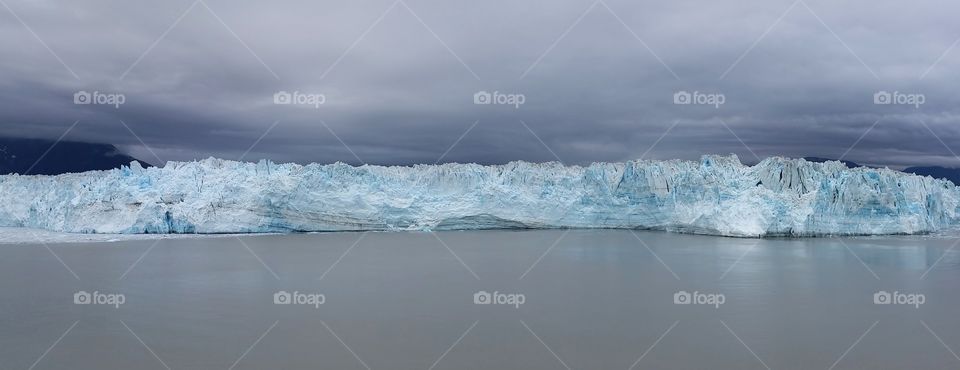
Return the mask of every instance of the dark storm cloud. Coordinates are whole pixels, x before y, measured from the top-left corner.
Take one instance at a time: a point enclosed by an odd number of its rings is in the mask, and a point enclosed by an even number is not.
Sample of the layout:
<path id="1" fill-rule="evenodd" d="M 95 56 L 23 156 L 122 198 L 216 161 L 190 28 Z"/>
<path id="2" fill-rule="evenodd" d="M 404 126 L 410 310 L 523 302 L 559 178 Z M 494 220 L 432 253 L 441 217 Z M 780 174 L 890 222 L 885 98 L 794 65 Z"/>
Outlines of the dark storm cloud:
<path id="1" fill-rule="evenodd" d="M 696 158 L 705 153 L 736 153 L 746 163 L 771 155 L 837 157 L 870 164 L 898 166 L 928 164 L 960 166 L 950 148 L 960 137 L 957 84 L 960 50 L 949 49 L 960 36 L 960 28 L 953 18 L 960 5 L 925 0 L 906 4 L 863 1 L 751 1 L 721 3 L 697 0 L 654 3 L 625 1 L 468 1 L 432 0 L 233 2 L 219 0 L 154 2 L 5 0 L 12 12 L 0 7 L 0 135 L 56 138 L 78 120 L 66 139 L 114 143 L 148 161 L 213 157 L 328 162 L 403 164 L 442 161 L 500 163 L 516 159 L 578 163 L 645 158 Z M 122 93 L 127 99 L 121 107 L 73 104 L 73 94 L 79 90 Z M 273 104 L 277 91 L 324 94 L 326 100 L 320 107 Z M 521 107 L 473 104 L 477 91 L 524 95 Z M 877 91 L 924 94 L 921 106 L 873 104 Z M 724 95 L 720 106 L 674 104 L 675 92 Z"/>

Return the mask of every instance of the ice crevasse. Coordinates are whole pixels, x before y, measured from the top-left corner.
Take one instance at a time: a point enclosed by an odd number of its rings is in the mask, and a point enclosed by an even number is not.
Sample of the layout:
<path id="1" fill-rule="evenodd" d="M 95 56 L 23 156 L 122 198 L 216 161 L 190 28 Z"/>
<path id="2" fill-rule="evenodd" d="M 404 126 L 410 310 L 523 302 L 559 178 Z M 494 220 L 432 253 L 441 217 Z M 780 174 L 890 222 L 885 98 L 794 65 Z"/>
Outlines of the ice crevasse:
<path id="1" fill-rule="evenodd" d="M 848 168 L 838 162 L 818 163 L 772 156 L 753 166 L 743 165 L 736 156 L 709 156 L 697 161 L 672 160 L 664 161 L 642 160 L 571 167 L 558 163 L 513 162 L 502 165 L 453 164 L 402 166 L 353 166 L 345 164 L 311 165 L 237 162 L 212 158 L 193 162 L 169 162 L 163 167 L 142 168 L 135 162 L 121 169 L 52 176 L 0 175 L 0 226 L 27 227 L 75 233 L 236 233 L 371 230 L 440 230 L 518 228 L 601 228 L 646 229 L 741 237 L 906 234 L 938 232 L 960 223 L 960 192 L 951 182 L 884 169 Z"/>

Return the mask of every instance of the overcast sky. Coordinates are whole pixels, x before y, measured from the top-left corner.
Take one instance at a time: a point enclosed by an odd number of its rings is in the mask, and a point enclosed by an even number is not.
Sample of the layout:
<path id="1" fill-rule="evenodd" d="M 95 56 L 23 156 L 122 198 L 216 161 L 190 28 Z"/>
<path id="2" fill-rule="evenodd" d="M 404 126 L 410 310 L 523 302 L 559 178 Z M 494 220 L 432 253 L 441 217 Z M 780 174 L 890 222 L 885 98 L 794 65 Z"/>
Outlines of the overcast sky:
<path id="1" fill-rule="evenodd" d="M 960 166 L 952 151 L 960 152 L 960 46 L 959 3 L 923 0 L 907 2 L 854 0 L 639 1 L 617 0 L 446 0 L 196 1 L 3 0 L 0 14 L 0 136 L 57 138 L 70 129 L 64 140 L 112 143 L 148 162 L 216 157 L 229 159 L 394 164 L 449 162 L 503 163 L 512 160 L 580 162 L 689 158 L 711 153 L 736 153 L 747 164 L 772 155 L 830 157 L 893 167 L 930 164 Z M 124 95 L 123 105 L 74 104 L 77 91 Z M 278 91 L 323 95 L 322 105 L 274 104 Z M 523 105 L 475 104 L 476 92 L 499 92 L 501 101 L 521 99 Z M 723 104 L 675 104 L 675 94 L 686 91 L 693 100 Z M 875 94 L 885 90 L 891 99 L 893 104 L 875 104 Z"/>

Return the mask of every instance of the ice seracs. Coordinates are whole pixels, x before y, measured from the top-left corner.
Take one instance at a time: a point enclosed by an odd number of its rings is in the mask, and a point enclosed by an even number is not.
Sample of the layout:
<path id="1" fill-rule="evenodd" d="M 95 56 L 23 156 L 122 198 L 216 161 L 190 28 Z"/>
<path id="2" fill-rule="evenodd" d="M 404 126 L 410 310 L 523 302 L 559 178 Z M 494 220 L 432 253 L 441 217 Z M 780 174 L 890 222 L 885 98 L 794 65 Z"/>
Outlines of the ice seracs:
<path id="1" fill-rule="evenodd" d="M 514 162 L 493 166 L 470 164 L 417 165 L 410 167 L 275 164 L 271 162 L 245 163 L 211 158 L 195 162 L 171 162 L 161 168 L 142 168 L 137 162 L 121 169 L 54 176 L 0 175 L 0 226 L 28 227 L 79 233 L 222 233 L 363 230 L 427 230 L 505 228 L 637 228 L 731 236 L 793 236 L 933 233 L 958 224 L 959 191 L 951 182 L 884 169 L 862 168 L 849 169 L 839 162 L 814 163 L 802 159 L 770 158 L 748 167 L 732 156 L 705 156 L 699 161 L 635 161 L 574 166 L 551 163 Z"/>

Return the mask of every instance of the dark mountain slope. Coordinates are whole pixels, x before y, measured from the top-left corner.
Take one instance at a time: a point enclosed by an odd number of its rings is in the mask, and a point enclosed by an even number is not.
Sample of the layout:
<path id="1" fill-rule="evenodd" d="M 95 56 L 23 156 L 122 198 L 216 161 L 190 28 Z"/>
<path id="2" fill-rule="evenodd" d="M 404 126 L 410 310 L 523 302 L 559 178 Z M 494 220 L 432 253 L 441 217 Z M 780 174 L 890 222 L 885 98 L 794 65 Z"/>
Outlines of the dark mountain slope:
<path id="1" fill-rule="evenodd" d="M 90 143 L 61 141 L 51 148 L 55 141 L 39 139 L 5 138 L 0 137 L 0 174 L 8 174 L 13 173 L 33 175 L 51 175 L 118 168 L 135 160 L 145 167 L 151 166 L 146 162 L 121 153 L 114 145 Z"/>
<path id="2" fill-rule="evenodd" d="M 921 166 L 917 167 L 909 167 L 904 169 L 903 172 L 911 173 L 923 176 L 930 176 L 934 178 L 946 179 L 952 182 L 956 185 L 960 185 L 960 169 L 956 168 L 948 168 L 937 166 Z"/>

